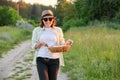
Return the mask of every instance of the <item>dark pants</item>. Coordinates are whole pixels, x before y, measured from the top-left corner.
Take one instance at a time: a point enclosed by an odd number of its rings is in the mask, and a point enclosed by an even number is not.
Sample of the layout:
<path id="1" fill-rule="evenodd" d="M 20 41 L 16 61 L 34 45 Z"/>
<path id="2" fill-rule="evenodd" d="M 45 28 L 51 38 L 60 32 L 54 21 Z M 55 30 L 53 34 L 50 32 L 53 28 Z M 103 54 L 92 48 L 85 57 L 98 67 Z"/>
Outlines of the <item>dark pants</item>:
<path id="1" fill-rule="evenodd" d="M 59 67 L 59 59 L 51 59 L 38 57 L 37 60 L 37 70 L 39 75 L 39 79 L 42 80 L 57 80 L 57 78 Z"/>

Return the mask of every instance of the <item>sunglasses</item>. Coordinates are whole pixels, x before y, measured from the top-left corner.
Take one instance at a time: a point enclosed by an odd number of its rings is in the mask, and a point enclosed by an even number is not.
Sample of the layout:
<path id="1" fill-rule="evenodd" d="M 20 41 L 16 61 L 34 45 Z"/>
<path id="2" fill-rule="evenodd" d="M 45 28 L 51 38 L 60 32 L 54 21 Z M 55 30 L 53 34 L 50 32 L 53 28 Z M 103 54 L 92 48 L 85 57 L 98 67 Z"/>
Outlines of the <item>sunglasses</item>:
<path id="1" fill-rule="evenodd" d="M 53 18 L 44 18 L 41 20 L 44 20 L 46 23 L 49 19 L 49 21 L 52 21 Z"/>

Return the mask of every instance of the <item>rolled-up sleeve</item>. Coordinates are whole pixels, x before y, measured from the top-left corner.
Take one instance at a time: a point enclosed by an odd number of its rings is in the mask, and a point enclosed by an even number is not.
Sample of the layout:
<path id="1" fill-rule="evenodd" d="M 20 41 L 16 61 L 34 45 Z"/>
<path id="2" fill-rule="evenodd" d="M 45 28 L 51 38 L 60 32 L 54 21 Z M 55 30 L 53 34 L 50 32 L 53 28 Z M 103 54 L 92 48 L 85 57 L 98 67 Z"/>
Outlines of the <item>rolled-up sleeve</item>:
<path id="1" fill-rule="evenodd" d="M 35 28 L 32 33 L 32 48 L 35 49 L 35 45 L 37 44 L 37 33 Z"/>

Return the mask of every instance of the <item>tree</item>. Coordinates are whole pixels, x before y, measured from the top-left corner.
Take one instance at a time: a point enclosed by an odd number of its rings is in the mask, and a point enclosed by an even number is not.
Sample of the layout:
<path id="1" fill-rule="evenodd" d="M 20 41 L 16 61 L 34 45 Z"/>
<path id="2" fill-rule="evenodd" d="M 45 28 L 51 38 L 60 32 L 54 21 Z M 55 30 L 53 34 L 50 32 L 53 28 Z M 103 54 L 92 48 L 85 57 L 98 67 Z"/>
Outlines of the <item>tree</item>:
<path id="1" fill-rule="evenodd" d="M 15 8 L 16 4 L 15 6 L 15 2 L 12 2 L 12 0 L 0 0 L 0 6 L 10 6 L 14 8 Z"/>
<path id="2" fill-rule="evenodd" d="M 0 5 L 0 26 L 8 25 L 12 25 L 15 24 L 18 19 L 22 19 L 21 18 L 18 14 L 16 10 L 10 7 L 4 7 L 6 6 L 2 7 Z"/>
<path id="3" fill-rule="evenodd" d="M 20 15 L 25 18 L 29 18 L 28 13 L 29 15 L 29 11 L 28 10 L 30 9 L 28 9 L 30 5 L 31 4 L 27 4 L 22 0 L 21 0 L 17 3 L 19 10 L 19 15 Z"/>
<path id="4" fill-rule="evenodd" d="M 120 8 L 120 0 L 76 0 L 75 3 L 78 16 L 78 17 L 83 19 L 87 21 L 98 19 L 99 20 L 110 20 L 114 17 L 116 13 Z"/>
<path id="5" fill-rule="evenodd" d="M 62 25 L 62 22 L 65 15 L 66 8 L 67 0 L 58 0 L 58 4 L 56 5 L 56 9 L 57 19 L 58 25 Z"/>

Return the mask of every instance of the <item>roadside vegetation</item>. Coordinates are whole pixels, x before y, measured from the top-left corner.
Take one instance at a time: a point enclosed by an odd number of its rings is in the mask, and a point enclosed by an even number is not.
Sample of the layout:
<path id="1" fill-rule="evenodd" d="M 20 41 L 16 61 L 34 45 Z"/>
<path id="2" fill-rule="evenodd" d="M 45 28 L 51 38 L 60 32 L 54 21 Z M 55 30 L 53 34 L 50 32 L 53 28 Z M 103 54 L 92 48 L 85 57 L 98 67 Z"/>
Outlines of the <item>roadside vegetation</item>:
<path id="1" fill-rule="evenodd" d="M 15 45 L 23 41 L 31 38 L 32 30 L 32 28 L 21 28 L 6 26 L 2 27 L 0 27 L 0 57 L 2 57 L 2 53 L 7 52 L 9 49 L 14 48 Z"/>
<path id="2" fill-rule="evenodd" d="M 64 53 L 65 65 L 66 66 L 62 68 L 63 71 L 67 73 L 70 78 L 70 80 L 119 80 L 120 78 L 120 58 L 119 60 L 120 54 L 120 30 L 117 30 L 110 28 L 107 27 L 103 24 L 99 25 L 93 26 L 80 27 L 78 27 L 70 28 L 65 34 L 66 39 L 73 39 L 74 41 L 74 42 L 70 50 L 69 51 Z"/>

